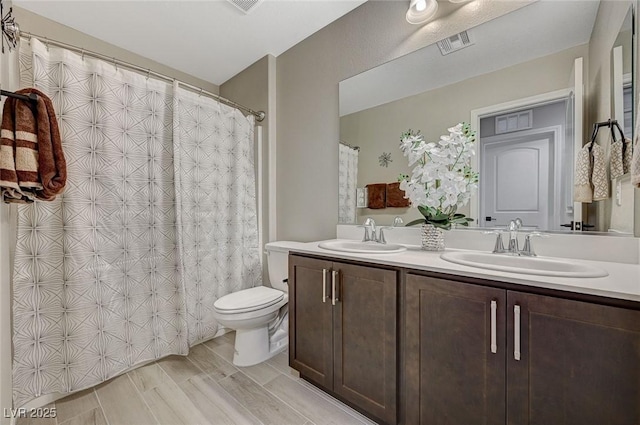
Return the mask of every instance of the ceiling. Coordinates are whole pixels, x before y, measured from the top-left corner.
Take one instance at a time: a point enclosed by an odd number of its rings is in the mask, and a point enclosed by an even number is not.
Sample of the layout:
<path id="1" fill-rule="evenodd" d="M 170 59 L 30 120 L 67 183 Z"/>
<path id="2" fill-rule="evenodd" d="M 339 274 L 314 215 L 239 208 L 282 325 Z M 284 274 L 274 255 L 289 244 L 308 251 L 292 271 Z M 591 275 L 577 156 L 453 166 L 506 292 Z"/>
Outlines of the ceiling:
<path id="1" fill-rule="evenodd" d="M 264 0 L 247 14 L 225 0 L 174 1 L 123 1 L 13 0 L 13 4 L 117 46 L 217 85 L 221 84 L 267 54 L 277 56 L 366 1 L 362 0 Z"/>
<path id="2" fill-rule="evenodd" d="M 598 0 L 548 0 L 537 2 L 468 30 L 469 37 L 474 44 L 459 51 L 442 56 L 436 44 L 427 47 L 341 82 L 340 87 L 340 117 L 349 114 L 438 88 L 560 51 L 589 42 L 593 28 L 599 4 Z"/>

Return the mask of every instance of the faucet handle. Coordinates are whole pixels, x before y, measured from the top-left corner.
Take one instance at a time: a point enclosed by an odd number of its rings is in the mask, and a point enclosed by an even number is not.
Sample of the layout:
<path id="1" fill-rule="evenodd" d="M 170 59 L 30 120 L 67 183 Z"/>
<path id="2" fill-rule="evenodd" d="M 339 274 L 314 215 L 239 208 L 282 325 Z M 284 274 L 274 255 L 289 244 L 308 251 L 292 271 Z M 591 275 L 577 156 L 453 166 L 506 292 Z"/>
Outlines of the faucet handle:
<path id="1" fill-rule="evenodd" d="M 525 240 L 523 250 L 522 248 L 521 254 L 527 256 L 537 256 L 533 249 L 531 241 L 531 237 L 549 238 L 550 235 L 542 233 L 538 231 L 534 231 L 525 235 Z"/>
<path id="2" fill-rule="evenodd" d="M 362 240 L 362 242 L 367 242 L 372 240 L 370 234 L 369 230 L 369 226 L 362 225 L 358 225 L 357 227 L 364 228 L 365 230 L 364 236 Z"/>
<path id="3" fill-rule="evenodd" d="M 380 227 L 378 233 L 377 243 L 385 244 L 387 243 L 385 238 L 383 230 L 386 229 L 392 229 L 392 227 Z"/>
<path id="4" fill-rule="evenodd" d="M 396 216 L 393 221 L 392 227 L 397 227 L 404 224 L 404 223 L 403 219 L 399 216 Z"/>
<path id="5" fill-rule="evenodd" d="M 496 230 L 485 231 L 482 233 L 487 234 L 493 234 L 497 235 L 493 253 L 502 253 L 506 252 L 502 239 L 502 233 L 504 233 L 500 230 L 496 229 Z"/>
<path id="6" fill-rule="evenodd" d="M 376 227 L 375 222 L 372 218 L 368 217 L 367 217 L 362 225 L 358 227 L 364 227 L 365 229 L 365 233 L 363 238 L 363 242 L 374 241 L 376 240 Z M 369 231 L 369 230 L 371 227 L 371 235 Z"/>

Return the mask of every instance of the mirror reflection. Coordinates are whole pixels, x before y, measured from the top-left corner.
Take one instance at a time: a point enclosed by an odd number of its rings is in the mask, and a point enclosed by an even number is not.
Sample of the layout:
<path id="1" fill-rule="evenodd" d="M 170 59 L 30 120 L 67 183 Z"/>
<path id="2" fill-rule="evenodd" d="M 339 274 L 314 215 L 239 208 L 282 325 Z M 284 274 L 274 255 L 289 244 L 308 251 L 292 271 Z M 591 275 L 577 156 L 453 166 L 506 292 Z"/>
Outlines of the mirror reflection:
<path id="1" fill-rule="evenodd" d="M 340 158 L 339 223 L 362 223 L 365 217 L 373 217 L 377 223 L 391 224 L 396 215 L 408 222 L 421 217 L 416 208 L 376 204 L 370 209 L 367 186 L 397 182 L 399 175 L 412 172 L 399 148 L 400 135 L 409 129 L 420 130 L 427 141 L 435 141 L 457 122 L 468 122 L 479 133 L 473 167 L 480 172 L 480 184 L 470 203 L 460 212 L 474 219 L 473 226 L 500 227 L 519 216 L 526 226 L 542 230 L 571 231 L 576 222 L 588 226 L 585 230 L 633 234 L 633 192 L 628 174 L 611 182 L 609 198 L 589 203 L 574 202 L 575 158 L 589 137 L 594 122 L 615 119 L 623 123 L 625 136 L 631 139 L 633 126 L 632 13 L 631 2 L 556 1 L 535 3 L 435 44 L 343 81 L 340 85 Z M 608 129 L 599 131 L 597 142 L 609 156 L 610 142 Z M 616 186 L 622 187 L 621 197 L 616 198 Z"/>

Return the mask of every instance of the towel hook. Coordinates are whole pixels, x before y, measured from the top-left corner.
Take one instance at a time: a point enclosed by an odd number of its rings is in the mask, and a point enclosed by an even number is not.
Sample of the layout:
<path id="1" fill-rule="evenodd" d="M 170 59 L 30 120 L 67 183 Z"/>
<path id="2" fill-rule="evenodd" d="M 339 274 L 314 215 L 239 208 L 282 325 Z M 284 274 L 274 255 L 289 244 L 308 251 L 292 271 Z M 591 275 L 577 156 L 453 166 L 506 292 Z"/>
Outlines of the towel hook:
<path id="1" fill-rule="evenodd" d="M 150 70 L 148 67 L 147 72 L 146 79 L 148 82 L 150 75 Z"/>

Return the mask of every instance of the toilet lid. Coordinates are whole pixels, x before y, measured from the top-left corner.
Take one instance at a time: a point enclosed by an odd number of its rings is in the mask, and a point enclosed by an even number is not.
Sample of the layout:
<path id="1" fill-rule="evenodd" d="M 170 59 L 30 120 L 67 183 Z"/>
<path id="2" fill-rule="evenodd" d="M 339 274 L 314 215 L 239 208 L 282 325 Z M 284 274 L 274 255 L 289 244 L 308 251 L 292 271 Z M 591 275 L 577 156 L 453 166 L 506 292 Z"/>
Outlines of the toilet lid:
<path id="1" fill-rule="evenodd" d="M 252 288 L 246 289 L 223 296 L 214 303 L 214 309 L 222 313 L 235 313 L 248 312 L 261 309 L 277 303 L 282 300 L 284 296 L 283 292 L 275 289 L 263 286 L 259 286 Z"/>

